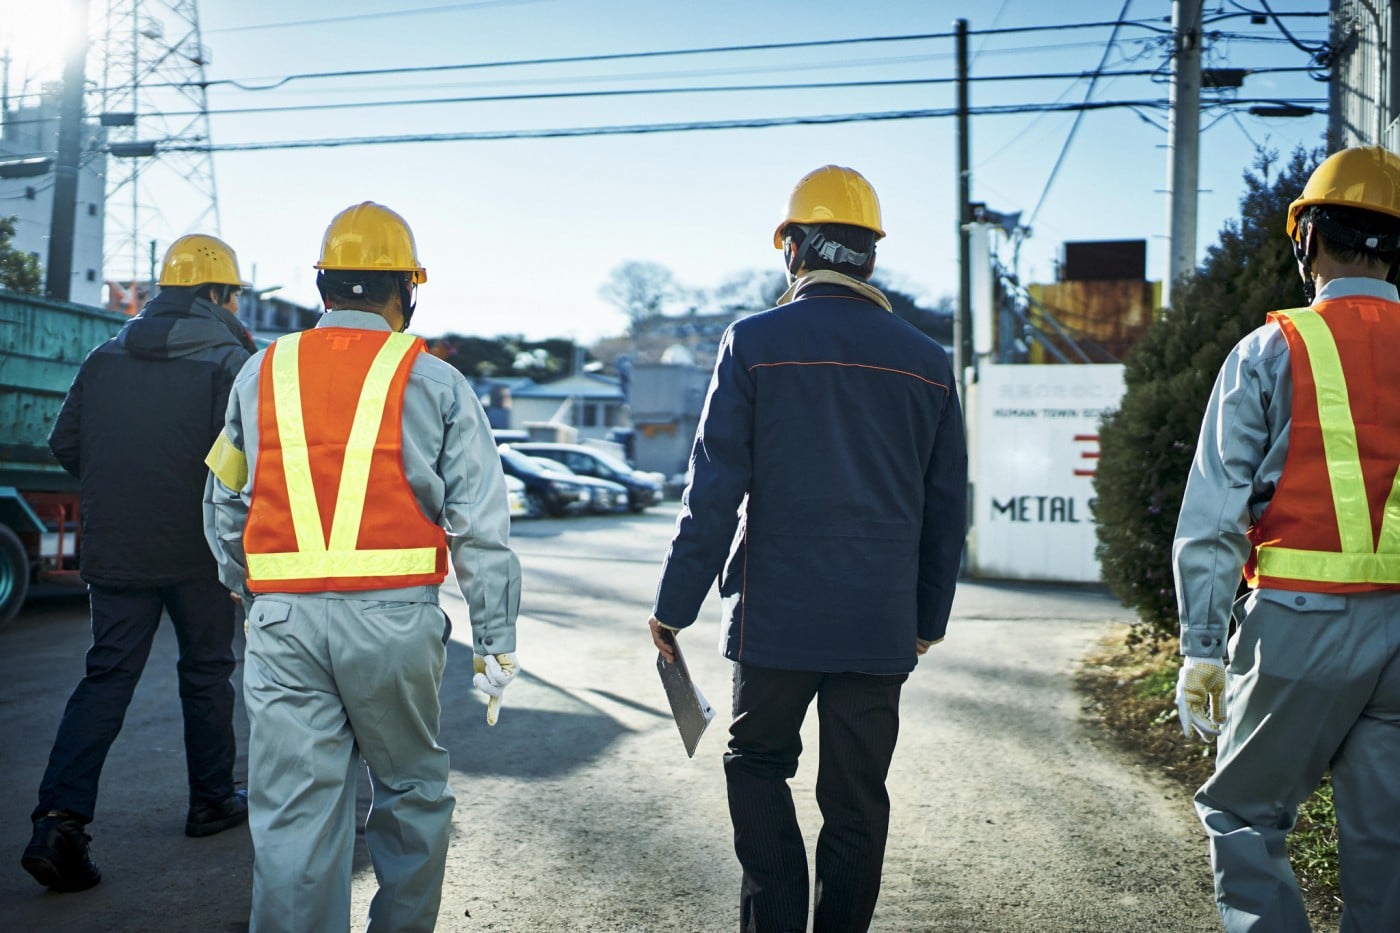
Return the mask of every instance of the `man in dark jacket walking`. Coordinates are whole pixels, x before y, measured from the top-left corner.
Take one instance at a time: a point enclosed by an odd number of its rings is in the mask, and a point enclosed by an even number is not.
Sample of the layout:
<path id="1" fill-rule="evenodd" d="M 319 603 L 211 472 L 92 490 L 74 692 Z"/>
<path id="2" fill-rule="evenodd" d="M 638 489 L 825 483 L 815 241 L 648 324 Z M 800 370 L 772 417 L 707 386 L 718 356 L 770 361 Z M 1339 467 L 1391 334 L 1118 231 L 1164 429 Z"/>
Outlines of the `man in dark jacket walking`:
<path id="1" fill-rule="evenodd" d="M 945 635 L 965 533 L 966 454 L 962 419 L 951 368 L 944 348 L 894 315 L 886 297 L 868 282 L 882 228 L 876 193 L 858 172 L 827 165 L 803 177 L 791 194 L 787 215 L 774 234 L 792 283 L 775 308 L 734 322 L 723 339 L 691 457 L 693 473 L 658 587 L 650 628 L 661 656 L 673 661 L 675 633 L 691 624 L 716 576 L 724 606 L 722 652 L 734 662 L 733 713 L 725 769 L 736 853 L 742 866 L 741 929 L 748 931 L 806 930 L 809 886 L 805 850 L 787 781 L 797 772 L 801 723 L 813 698 L 817 698 L 821 742 L 816 797 L 824 819 L 816 850 L 815 932 L 866 930 L 878 897 L 889 815 L 885 781 L 897 738 L 899 690 L 920 656 Z"/>
<path id="2" fill-rule="evenodd" d="M 207 836 L 246 821 L 246 791 L 234 790 L 233 673 L 234 606 L 203 536 L 202 505 L 206 454 L 220 430 L 232 380 L 257 347 L 234 315 L 242 282 L 233 250 L 213 236 L 193 235 L 176 240 L 165 256 L 157 295 L 115 337 L 95 349 L 82 364 L 50 433 L 50 448 L 66 470 L 79 478 L 82 501 L 81 573 L 89 588 L 93 641 L 86 658 L 86 673 L 67 704 L 39 791 L 32 838 L 22 857 L 22 866 L 42 884 L 56 891 L 79 891 L 97 884 L 102 876 L 90 856 L 85 826 L 93 819 L 101 770 L 145 665 L 163 610 L 172 619 L 179 647 L 178 671 L 190 796 L 185 832 L 190 836 Z"/>

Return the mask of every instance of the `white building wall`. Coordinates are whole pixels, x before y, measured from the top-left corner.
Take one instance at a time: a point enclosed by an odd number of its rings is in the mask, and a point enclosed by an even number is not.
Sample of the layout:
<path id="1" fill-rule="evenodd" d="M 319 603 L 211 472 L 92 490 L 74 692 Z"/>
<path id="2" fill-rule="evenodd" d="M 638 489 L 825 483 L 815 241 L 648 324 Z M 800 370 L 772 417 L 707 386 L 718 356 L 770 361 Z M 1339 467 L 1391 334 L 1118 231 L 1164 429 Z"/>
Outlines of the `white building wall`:
<path id="1" fill-rule="evenodd" d="M 106 155 L 98 150 L 105 136 L 99 126 L 90 122 L 85 127 L 77 194 L 70 301 L 93 306 L 103 306 L 103 249 Z M 0 217 L 16 217 L 16 231 L 12 247 L 36 255 L 45 271 L 48 266 L 55 174 L 52 170 L 44 174 L 25 178 L 0 178 Z M 57 157 L 58 113 L 57 98 L 46 98 L 40 106 L 0 113 L 0 161 L 39 156 Z"/>
<path id="2" fill-rule="evenodd" d="M 1093 513 L 1093 478 L 1098 456 L 1098 425 L 1103 415 L 1118 406 L 1124 389 L 1122 364 L 1084 365 L 1001 365 L 984 362 L 967 398 L 972 516 L 967 544 L 968 570 L 973 577 L 1088 583 L 1100 581 Z"/>

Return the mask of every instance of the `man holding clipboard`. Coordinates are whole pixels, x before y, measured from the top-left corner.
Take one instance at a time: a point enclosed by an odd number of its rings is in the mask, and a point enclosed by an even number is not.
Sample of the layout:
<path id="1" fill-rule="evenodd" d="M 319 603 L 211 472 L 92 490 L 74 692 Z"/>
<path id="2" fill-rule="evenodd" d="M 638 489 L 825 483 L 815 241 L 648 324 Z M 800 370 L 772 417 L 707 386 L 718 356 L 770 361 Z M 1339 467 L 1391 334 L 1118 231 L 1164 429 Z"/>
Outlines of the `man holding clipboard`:
<path id="1" fill-rule="evenodd" d="M 816 850 L 813 930 L 819 933 L 867 930 L 878 898 L 889 814 L 885 781 L 897 737 L 900 688 L 918 659 L 946 630 L 965 532 L 966 448 L 952 370 L 944 348 L 893 314 L 887 297 L 869 283 L 877 240 L 884 236 L 876 192 L 858 172 L 830 164 L 808 174 L 795 187 L 772 242 L 783 252 L 791 286 L 773 309 L 738 320 L 725 332 L 691 455 L 692 472 L 649 622 L 664 677 L 685 675 L 675 635 L 693 622 L 716 577 L 723 602 L 722 653 L 734 663 L 733 714 L 724 767 L 737 856 L 743 869 L 739 911 L 744 932 L 806 930 L 810 887 L 805 849 L 787 782 L 797 771 L 801 724 L 814 697 L 818 702 L 820 742 L 816 795 L 824 819 Z"/>

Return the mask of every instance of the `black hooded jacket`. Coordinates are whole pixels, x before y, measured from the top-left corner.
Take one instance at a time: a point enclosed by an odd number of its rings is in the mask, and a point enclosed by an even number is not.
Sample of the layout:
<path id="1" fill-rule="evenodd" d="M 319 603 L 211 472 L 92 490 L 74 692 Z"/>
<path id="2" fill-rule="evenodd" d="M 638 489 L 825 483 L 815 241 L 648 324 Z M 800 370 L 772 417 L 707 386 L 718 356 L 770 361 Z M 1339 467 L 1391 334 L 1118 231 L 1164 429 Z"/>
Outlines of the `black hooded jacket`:
<path id="1" fill-rule="evenodd" d="M 227 311 L 196 295 L 193 288 L 165 287 L 114 337 L 89 353 L 72 384 L 49 437 L 50 448 L 66 470 L 80 479 L 82 530 L 80 568 L 85 582 L 108 587 L 152 587 L 218 575 L 203 533 L 202 498 L 207 469 L 203 461 L 222 427 L 229 391 L 237 372 L 257 348 L 245 328 Z"/>

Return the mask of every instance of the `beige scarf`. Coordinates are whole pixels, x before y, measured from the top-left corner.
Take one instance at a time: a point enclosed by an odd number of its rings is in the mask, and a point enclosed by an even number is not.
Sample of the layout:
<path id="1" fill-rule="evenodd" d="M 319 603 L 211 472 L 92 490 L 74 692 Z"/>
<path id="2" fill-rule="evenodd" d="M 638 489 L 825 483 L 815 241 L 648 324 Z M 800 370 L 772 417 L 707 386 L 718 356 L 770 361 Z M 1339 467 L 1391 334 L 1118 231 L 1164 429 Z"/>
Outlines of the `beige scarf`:
<path id="1" fill-rule="evenodd" d="M 794 281 L 777 301 L 779 306 L 793 301 L 801 290 L 810 284 L 837 284 L 852 290 L 888 311 L 892 311 L 891 303 L 881 291 L 869 283 L 831 270 L 816 270 L 805 274 Z"/>

